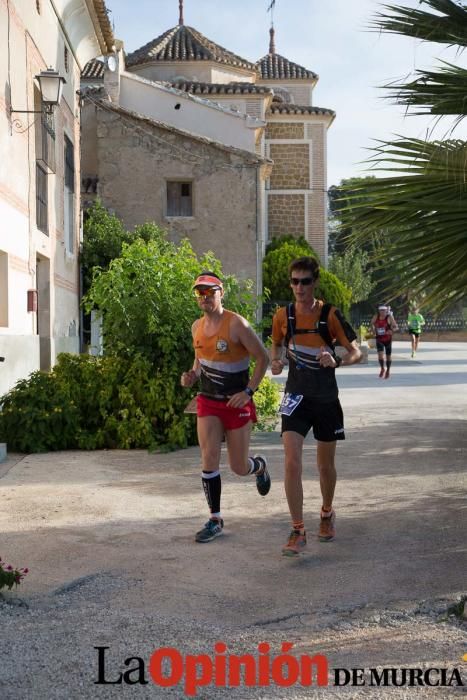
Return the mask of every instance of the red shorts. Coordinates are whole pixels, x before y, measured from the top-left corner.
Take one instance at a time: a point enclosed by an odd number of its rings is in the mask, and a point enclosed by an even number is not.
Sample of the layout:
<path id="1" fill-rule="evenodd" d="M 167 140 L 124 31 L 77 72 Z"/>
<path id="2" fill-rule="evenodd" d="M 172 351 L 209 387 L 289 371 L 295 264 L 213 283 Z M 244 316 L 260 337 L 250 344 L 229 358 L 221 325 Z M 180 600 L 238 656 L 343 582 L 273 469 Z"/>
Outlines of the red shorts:
<path id="1" fill-rule="evenodd" d="M 236 408 L 227 406 L 226 401 L 210 399 L 202 395 L 197 395 L 197 416 L 200 417 L 214 416 L 219 418 L 225 430 L 234 430 L 242 427 L 250 421 L 256 424 L 257 420 L 255 405 L 251 399 L 243 408 Z"/>

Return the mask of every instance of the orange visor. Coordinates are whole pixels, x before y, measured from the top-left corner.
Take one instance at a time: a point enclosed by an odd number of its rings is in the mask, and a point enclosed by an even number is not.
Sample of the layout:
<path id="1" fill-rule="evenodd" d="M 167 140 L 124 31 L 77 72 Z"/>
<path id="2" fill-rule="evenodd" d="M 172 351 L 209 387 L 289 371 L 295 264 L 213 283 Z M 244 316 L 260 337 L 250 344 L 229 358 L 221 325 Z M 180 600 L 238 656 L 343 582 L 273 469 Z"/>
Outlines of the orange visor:
<path id="1" fill-rule="evenodd" d="M 223 285 L 220 279 L 213 275 L 200 275 L 193 284 L 193 288 L 198 286 L 211 287 L 218 287 L 222 289 Z"/>

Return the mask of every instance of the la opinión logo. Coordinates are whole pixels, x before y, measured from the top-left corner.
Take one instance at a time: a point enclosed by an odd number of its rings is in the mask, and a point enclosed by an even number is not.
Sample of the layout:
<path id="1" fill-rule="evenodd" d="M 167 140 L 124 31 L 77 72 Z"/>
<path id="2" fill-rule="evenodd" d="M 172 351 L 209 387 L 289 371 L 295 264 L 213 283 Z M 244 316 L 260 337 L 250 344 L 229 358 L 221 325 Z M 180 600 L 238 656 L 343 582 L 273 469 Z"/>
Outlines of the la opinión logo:
<path id="1" fill-rule="evenodd" d="M 199 688 L 211 685 L 215 687 L 228 688 L 243 685 L 247 687 L 267 687 L 271 685 L 288 687 L 298 683 L 302 686 L 328 686 L 328 660 L 322 653 L 311 656 L 303 654 L 297 658 L 290 653 L 293 647 L 293 643 L 283 642 L 281 646 L 281 653 L 271 657 L 269 644 L 265 642 L 259 643 L 257 647 L 257 657 L 251 654 L 236 655 L 229 653 L 227 645 L 223 642 L 217 642 L 214 646 L 214 654 L 183 655 L 180 651 L 172 647 L 163 647 L 158 649 L 150 656 L 148 667 L 149 675 L 153 683 L 160 687 L 168 688 L 183 683 L 185 696 L 196 696 Z M 113 676 L 108 675 L 106 654 L 109 646 L 96 646 L 98 657 L 98 678 L 94 684 L 148 684 L 145 661 L 139 656 L 128 657 L 123 663 L 128 669 Z"/>
<path id="2" fill-rule="evenodd" d="M 293 643 L 283 641 L 279 655 L 271 655 L 271 645 L 264 641 L 257 645 L 257 655 L 249 654 L 238 655 L 229 653 L 227 644 L 218 641 L 214 646 L 214 654 L 183 654 L 174 647 L 162 647 L 155 650 L 150 657 L 147 670 L 144 659 L 138 656 L 127 657 L 123 662 L 126 670 L 109 672 L 107 654 L 109 646 L 95 646 L 98 656 L 98 678 L 93 683 L 100 685 L 145 685 L 149 683 L 147 672 L 152 682 L 159 687 L 168 688 L 182 684 L 185 696 L 195 697 L 201 687 L 212 686 L 221 688 L 246 687 L 266 687 L 271 686 L 288 687 L 299 684 L 303 687 L 315 686 L 374 686 L 381 687 L 464 686 L 460 671 L 456 668 L 412 668 L 408 667 L 352 668 L 329 668 L 327 656 L 318 653 L 312 656 L 304 654 L 297 657 L 291 654 Z M 463 660 L 467 662 L 467 654 Z"/>

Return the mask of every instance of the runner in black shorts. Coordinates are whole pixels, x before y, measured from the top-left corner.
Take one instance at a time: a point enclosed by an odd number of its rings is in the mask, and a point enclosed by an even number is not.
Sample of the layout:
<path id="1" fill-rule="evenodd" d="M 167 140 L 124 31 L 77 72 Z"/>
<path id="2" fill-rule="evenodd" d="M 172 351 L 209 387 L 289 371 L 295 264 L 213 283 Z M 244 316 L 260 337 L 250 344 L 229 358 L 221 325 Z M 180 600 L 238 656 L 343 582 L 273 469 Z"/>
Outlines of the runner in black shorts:
<path id="1" fill-rule="evenodd" d="M 345 439 L 343 411 L 339 400 L 327 403 L 321 403 L 304 397 L 291 416 L 282 415 L 282 433 L 290 431 L 296 432 L 305 438 L 312 428 L 314 438 L 319 441 L 326 442 L 332 442 Z"/>
<path id="2" fill-rule="evenodd" d="M 376 339 L 376 345 L 380 367 L 379 377 L 389 379 L 392 361 L 391 357 L 392 353 L 392 333 L 398 330 L 397 324 L 392 314 L 389 306 L 385 305 L 379 305 L 377 312 L 372 318 L 371 323 Z M 384 360 L 386 356 L 386 372 L 384 366 Z"/>
<path id="3" fill-rule="evenodd" d="M 305 257 L 295 260 L 289 267 L 290 282 L 295 299 L 295 304 L 278 310 L 273 319 L 271 362 L 272 374 L 280 374 L 284 366 L 282 359 L 284 344 L 289 361 L 289 370 L 282 407 L 282 436 L 285 452 L 285 489 L 292 522 L 292 530 L 287 543 L 281 551 L 287 556 L 296 556 L 307 546 L 303 517 L 302 458 L 304 440 L 311 428 L 317 443 L 317 460 L 322 498 L 318 538 L 322 541 L 332 540 L 335 535 L 335 514 L 332 506 L 336 481 L 335 459 L 336 441 L 345 439 L 343 413 L 338 397 L 338 389 L 335 377 L 335 368 L 341 365 L 349 365 L 360 361 L 361 353 L 356 342 L 356 335 L 338 309 L 314 298 L 314 290 L 319 278 L 319 264 L 313 257 Z M 342 359 L 335 354 L 333 344 L 337 340 L 348 351 Z"/>
<path id="4" fill-rule="evenodd" d="M 376 348 L 378 353 L 385 353 L 389 360 L 392 353 L 392 339 L 385 342 L 382 341 L 377 339 L 376 342 Z"/>

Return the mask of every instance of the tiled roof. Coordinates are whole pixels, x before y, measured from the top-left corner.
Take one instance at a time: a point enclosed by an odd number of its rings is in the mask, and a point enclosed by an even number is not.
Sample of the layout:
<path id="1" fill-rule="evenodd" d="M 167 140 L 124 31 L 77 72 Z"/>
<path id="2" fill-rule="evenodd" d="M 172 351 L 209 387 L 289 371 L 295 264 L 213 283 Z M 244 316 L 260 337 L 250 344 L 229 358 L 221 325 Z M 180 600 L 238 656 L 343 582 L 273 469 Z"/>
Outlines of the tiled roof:
<path id="1" fill-rule="evenodd" d="M 81 80 L 99 80 L 103 79 L 104 75 L 104 62 L 98 59 L 91 59 L 85 66 L 81 74 Z"/>
<path id="2" fill-rule="evenodd" d="M 252 94 L 263 94 L 265 95 L 272 94 L 272 90 L 268 87 L 245 82 L 236 83 L 220 84 L 198 82 L 182 81 L 175 81 L 168 84 L 172 87 L 182 91 L 197 95 L 211 95 L 216 94 L 229 95 Z"/>
<path id="3" fill-rule="evenodd" d="M 129 67 L 155 61 L 211 61 L 243 68 L 256 72 L 256 68 L 254 64 L 229 51 L 208 39 L 202 34 L 193 28 L 185 25 L 177 25 L 144 46 L 129 54 L 126 58 L 126 65 Z"/>
<path id="4" fill-rule="evenodd" d="M 297 64 L 290 61 L 286 58 L 276 53 L 269 53 L 262 58 L 256 63 L 256 67 L 263 79 L 317 79 L 319 75 Z"/>
<path id="5" fill-rule="evenodd" d="M 315 114 L 335 116 L 335 112 L 330 109 L 307 105 L 303 106 L 299 105 L 282 103 L 272 103 L 271 107 L 268 110 L 268 114 Z"/>
<path id="6" fill-rule="evenodd" d="M 98 19 L 100 28 L 105 44 L 102 48 L 104 49 L 104 52 L 111 52 L 113 49 L 115 41 L 105 2 L 105 0 L 93 0 L 93 6 Z"/>

